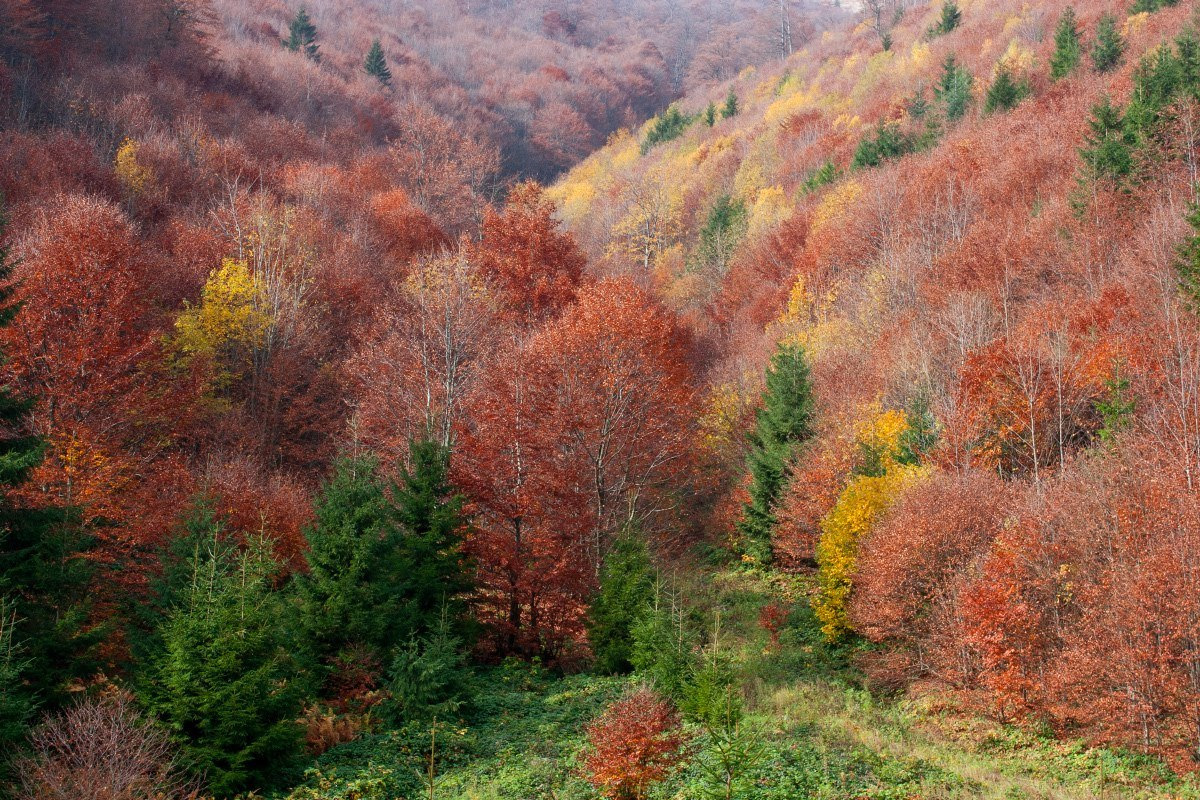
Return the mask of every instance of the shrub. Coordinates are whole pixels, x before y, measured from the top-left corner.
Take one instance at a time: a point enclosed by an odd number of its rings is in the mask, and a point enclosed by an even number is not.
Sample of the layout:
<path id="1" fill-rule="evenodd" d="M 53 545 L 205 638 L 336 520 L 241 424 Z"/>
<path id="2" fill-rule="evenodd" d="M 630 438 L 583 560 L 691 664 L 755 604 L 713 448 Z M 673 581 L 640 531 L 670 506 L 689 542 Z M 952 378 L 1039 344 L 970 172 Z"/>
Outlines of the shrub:
<path id="1" fill-rule="evenodd" d="M 199 797 L 198 788 L 180 766 L 175 747 L 166 731 L 140 715 L 129 696 L 121 692 L 85 700 L 63 712 L 49 717 L 31 735 L 31 754 L 20 759 L 15 766 L 20 780 L 14 795 L 19 800 L 47 800 L 51 798 L 70 798 L 74 800 L 180 800 Z"/>
<path id="2" fill-rule="evenodd" d="M 587 728 L 588 744 L 584 764 L 585 777 L 604 797 L 613 800 L 643 800 L 652 785 L 661 781 L 674 771 L 686 756 L 687 737 L 680 728 L 678 715 L 672 706 L 649 689 L 642 687 L 612 705 Z"/>

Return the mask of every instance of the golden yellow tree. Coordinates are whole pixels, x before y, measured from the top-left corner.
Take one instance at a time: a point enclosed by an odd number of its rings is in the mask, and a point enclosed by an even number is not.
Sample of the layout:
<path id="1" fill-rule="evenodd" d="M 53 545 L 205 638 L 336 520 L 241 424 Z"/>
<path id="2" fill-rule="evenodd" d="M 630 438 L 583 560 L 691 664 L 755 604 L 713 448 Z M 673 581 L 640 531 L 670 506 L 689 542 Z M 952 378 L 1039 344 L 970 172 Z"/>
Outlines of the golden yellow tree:
<path id="1" fill-rule="evenodd" d="M 903 412 L 889 410 L 875 415 L 860 427 L 856 438 L 864 457 L 858 473 L 849 480 L 833 508 L 821 522 L 821 535 L 816 548 L 819 592 L 812 604 L 826 638 L 837 641 L 851 631 L 847 613 L 856 568 L 859 542 L 902 492 L 926 473 L 923 467 L 901 461 L 903 435 L 909 426 Z"/>
<path id="2" fill-rule="evenodd" d="M 140 146 L 136 141 L 127 137 L 118 148 L 114 162 L 114 168 L 118 179 L 128 194 L 135 197 L 143 194 L 151 186 L 153 179 L 153 172 L 139 160 L 138 155 Z"/>
<path id="3" fill-rule="evenodd" d="M 216 383 L 222 389 L 242 374 L 242 370 L 252 363 L 254 351 L 264 343 L 272 321 L 270 314 L 263 308 L 265 297 L 262 287 L 245 260 L 226 258 L 222 265 L 211 273 L 203 289 L 200 304 L 186 306 L 176 322 L 176 334 L 173 342 L 177 351 L 188 358 L 200 356 L 211 360 L 216 371 Z"/>

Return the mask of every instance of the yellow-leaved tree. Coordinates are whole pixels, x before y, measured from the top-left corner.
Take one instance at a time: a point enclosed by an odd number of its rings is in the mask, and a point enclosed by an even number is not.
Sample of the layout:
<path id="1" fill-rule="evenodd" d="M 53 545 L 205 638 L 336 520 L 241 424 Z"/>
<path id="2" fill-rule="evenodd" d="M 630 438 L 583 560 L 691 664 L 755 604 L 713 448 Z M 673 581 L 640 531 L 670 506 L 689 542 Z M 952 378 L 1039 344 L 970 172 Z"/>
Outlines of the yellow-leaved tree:
<path id="1" fill-rule="evenodd" d="M 210 275 L 202 291 L 200 303 L 196 305 L 187 304 L 176 321 L 176 334 L 173 341 L 176 351 L 187 359 L 199 356 L 210 360 L 215 369 L 215 382 L 218 388 L 226 388 L 251 365 L 255 349 L 264 344 L 272 323 L 271 315 L 264 310 L 264 291 L 245 260 L 227 258 Z"/>
<path id="2" fill-rule="evenodd" d="M 927 470 L 916 463 L 904 441 L 909 425 L 906 415 L 899 410 L 875 411 L 868 421 L 859 426 L 856 436 L 860 449 L 860 463 L 842 491 L 834 507 L 821 521 L 821 534 L 816 549 L 819 591 L 813 602 L 814 609 L 826 638 L 835 641 L 843 638 L 851 629 L 847 614 L 856 568 L 859 542 L 902 492 L 926 474 Z"/>
<path id="3" fill-rule="evenodd" d="M 118 179 L 129 195 L 136 197 L 141 195 L 151 186 L 153 179 L 153 172 L 138 159 L 139 144 L 131 138 L 126 138 L 118 148 L 114 162 L 114 169 Z"/>

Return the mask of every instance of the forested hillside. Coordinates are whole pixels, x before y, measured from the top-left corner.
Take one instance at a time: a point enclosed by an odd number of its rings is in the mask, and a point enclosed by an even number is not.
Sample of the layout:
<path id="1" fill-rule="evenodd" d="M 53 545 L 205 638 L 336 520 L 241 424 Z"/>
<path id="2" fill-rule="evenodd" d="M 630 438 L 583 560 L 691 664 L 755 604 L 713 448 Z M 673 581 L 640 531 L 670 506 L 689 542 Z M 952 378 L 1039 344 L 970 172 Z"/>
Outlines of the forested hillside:
<path id="1" fill-rule="evenodd" d="M 392 2 L 388 0 L 0 0 L 0 225 L 0 797 L 42 798 L 615 798 L 1196 797 L 1200 744 L 1200 219 L 1200 17 L 1193 1 L 868 0 L 855 9 L 786 0 Z"/>
<path id="2" fill-rule="evenodd" d="M 828 32 L 781 67 L 749 69 L 728 87 L 690 97 L 660 119 L 593 155 L 550 192 L 598 272 L 636 276 L 679 315 L 705 352 L 698 424 L 729 483 L 712 523 L 750 563 L 817 570 L 816 612 L 828 640 L 870 640 L 860 664 L 882 686 L 929 683 L 971 695 L 980 708 L 1003 719 L 1043 720 L 1057 729 L 1164 754 L 1187 770 L 1200 750 L 1197 683 L 1197 395 L 1196 235 L 1198 46 L 1190 3 L 975 3 L 870 9 L 855 28 Z M 806 381 L 814 394 L 809 424 L 780 431 L 779 415 L 796 391 L 787 382 Z"/>

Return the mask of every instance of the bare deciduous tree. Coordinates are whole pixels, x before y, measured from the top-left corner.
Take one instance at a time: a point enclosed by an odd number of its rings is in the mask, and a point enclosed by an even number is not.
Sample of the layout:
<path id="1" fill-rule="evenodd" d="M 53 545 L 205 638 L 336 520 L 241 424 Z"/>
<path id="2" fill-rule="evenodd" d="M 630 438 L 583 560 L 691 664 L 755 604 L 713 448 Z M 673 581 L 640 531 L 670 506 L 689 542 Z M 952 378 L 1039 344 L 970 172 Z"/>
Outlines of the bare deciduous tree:
<path id="1" fill-rule="evenodd" d="M 129 695 L 118 692 L 95 699 L 88 699 L 63 712 L 49 717 L 31 735 L 32 752 L 17 761 L 15 771 L 19 777 L 15 795 L 20 800 L 144 800 L 149 797 L 164 800 L 197 800 L 200 796 L 198 782 L 187 775 L 178 762 L 174 745 L 165 731 L 139 713 Z"/>

